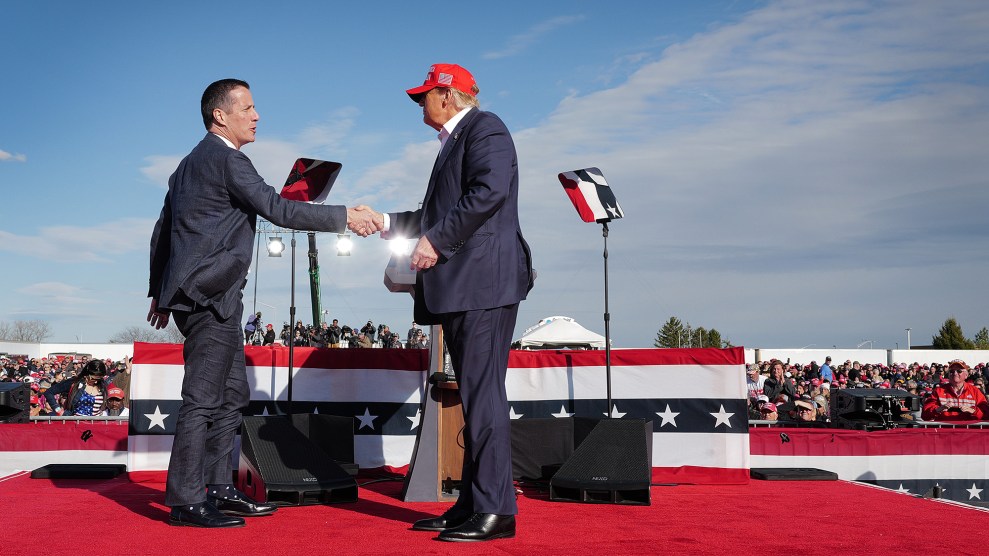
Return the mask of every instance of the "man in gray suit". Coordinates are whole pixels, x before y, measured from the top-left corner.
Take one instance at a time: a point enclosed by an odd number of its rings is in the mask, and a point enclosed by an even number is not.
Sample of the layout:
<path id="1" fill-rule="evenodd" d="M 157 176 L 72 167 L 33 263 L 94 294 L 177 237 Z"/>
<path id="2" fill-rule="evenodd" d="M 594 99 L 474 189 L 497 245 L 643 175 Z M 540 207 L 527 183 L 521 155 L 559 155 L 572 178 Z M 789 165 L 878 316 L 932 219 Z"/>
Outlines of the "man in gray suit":
<path id="1" fill-rule="evenodd" d="M 242 421 L 241 409 L 250 402 L 241 329 L 243 308 L 242 291 L 251 261 L 258 214 L 280 227 L 340 233 L 346 226 L 362 237 L 379 230 L 364 207 L 323 206 L 285 200 L 257 174 L 250 160 L 238 149 L 254 140 L 259 117 L 247 82 L 228 78 L 210 84 L 202 95 L 201 110 L 207 135 L 182 161 L 169 180 L 169 189 L 151 239 L 149 323 L 157 329 L 166 327 L 171 316 L 185 337 L 183 352 L 185 364 L 182 399 L 168 470 L 165 504 L 171 507 L 169 524 L 205 527 L 243 527 L 243 516 L 269 515 L 276 507 L 256 502 L 233 488 L 231 460 L 233 441 Z"/>

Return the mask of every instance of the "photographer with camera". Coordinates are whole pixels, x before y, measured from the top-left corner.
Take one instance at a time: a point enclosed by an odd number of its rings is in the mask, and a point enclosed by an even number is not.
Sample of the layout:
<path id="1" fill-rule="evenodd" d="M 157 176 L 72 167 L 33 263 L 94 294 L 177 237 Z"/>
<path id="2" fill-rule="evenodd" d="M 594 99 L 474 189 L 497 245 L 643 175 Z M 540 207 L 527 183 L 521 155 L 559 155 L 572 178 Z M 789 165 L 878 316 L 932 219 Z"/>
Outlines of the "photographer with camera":
<path id="1" fill-rule="evenodd" d="M 245 343 L 249 345 L 253 344 L 252 339 L 256 334 L 258 337 L 254 339 L 254 345 L 261 345 L 260 331 L 262 322 L 261 320 L 262 312 L 258 312 L 253 315 L 249 316 L 245 325 Z"/>
<path id="2" fill-rule="evenodd" d="M 371 320 L 368 320 L 366 325 L 360 329 L 360 332 L 364 334 L 369 341 L 373 344 L 375 340 L 375 335 L 377 331 Z"/>

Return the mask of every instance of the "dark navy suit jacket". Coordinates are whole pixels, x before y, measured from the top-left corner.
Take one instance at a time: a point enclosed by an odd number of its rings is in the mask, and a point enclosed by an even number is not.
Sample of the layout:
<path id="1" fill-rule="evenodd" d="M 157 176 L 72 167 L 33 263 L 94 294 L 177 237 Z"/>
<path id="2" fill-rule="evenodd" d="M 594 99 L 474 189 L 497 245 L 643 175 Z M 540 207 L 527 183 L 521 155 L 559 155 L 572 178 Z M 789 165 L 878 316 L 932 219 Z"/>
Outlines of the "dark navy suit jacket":
<path id="1" fill-rule="evenodd" d="M 425 236 L 440 255 L 435 267 L 418 272 L 415 294 L 415 321 L 421 324 L 439 324 L 438 314 L 499 307 L 517 303 L 524 299 L 534 280 L 530 249 L 522 235 L 518 219 L 518 163 L 514 143 L 504 123 L 496 115 L 474 108 L 465 115 L 448 138 L 436 160 L 421 207 L 418 211 L 392 213 L 389 233 L 411 237 Z"/>
<path id="2" fill-rule="evenodd" d="M 223 319 L 230 318 L 239 307 L 240 295 L 252 259 L 257 215 L 262 216 L 277 226 L 301 230 L 339 232 L 346 230 L 346 207 L 313 205 L 284 199 L 258 175 L 248 157 L 238 150 L 231 148 L 213 133 L 208 134 L 181 162 L 169 181 L 169 189 L 151 240 L 149 296 L 158 300 L 158 309 L 191 311 L 193 304 L 211 308 Z"/>

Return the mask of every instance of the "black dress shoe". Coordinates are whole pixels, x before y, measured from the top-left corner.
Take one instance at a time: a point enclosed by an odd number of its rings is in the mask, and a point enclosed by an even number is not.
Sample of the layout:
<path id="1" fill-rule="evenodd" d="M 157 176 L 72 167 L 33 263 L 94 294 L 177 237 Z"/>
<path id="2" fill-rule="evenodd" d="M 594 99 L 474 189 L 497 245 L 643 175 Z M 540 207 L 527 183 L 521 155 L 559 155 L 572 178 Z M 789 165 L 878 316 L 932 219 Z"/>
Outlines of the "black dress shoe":
<path id="1" fill-rule="evenodd" d="M 258 503 L 238 490 L 231 488 L 226 496 L 222 497 L 213 496 L 207 493 L 207 501 L 214 506 L 225 515 L 252 517 L 264 516 L 272 514 L 276 511 L 277 507 L 272 504 Z"/>
<path id="2" fill-rule="evenodd" d="M 511 538 L 515 536 L 516 524 L 515 515 L 480 514 L 475 512 L 466 522 L 457 527 L 442 531 L 438 537 L 439 540 L 455 542 L 469 542 L 484 541 L 502 538 Z"/>
<path id="3" fill-rule="evenodd" d="M 228 516 L 220 512 L 209 502 L 199 504 L 178 506 L 172 507 L 169 517 L 169 524 L 176 526 L 187 526 L 211 528 L 221 528 L 244 527 L 245 521 L 241 518 Z"/>
<path id="4" fill-rule="evenodd" d="M 468 511 L 463 511 L 454 507 L 452 507 L 438 517 L 419 520 L 412 525 L 412 530 L 429 531 L 441 531 L 459 526 L 471 517 L 472 513 Z"/>

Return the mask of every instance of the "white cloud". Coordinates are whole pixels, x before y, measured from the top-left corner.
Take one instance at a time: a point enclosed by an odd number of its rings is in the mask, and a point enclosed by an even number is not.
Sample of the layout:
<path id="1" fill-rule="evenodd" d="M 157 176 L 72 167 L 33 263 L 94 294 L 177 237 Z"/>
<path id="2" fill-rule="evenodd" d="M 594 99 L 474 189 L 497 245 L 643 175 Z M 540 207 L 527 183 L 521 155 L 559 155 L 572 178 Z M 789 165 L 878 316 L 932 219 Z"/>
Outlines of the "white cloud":
<path id="1" fill-rule="evenodd" d="M 574 16 L 559 16 L 539 23 L 531 27 L 524 32 L 513 36 L 509 38 L 506 45 L 501 50 L 485 52 L 481 57 L 485 59 L 498 59 L 513 56 L 523 52 L 543 37 L 562 27 L 576 23 L 586 19 L 581 15 Z"/>
<path id="2" fill-rule="evenodd" d="M 8 161 L 21 162 L 26 162 L 26 155 L 22 154 L 13 154 L 3 150 L 0 150 L 0 162 Z"/>
<path id="3" fill-rule="evenodd" d="M 81 288 L 61 282 L 49 281 L 37 283 L 16 289 L 17 293 L 38 300 L 43 300 L 46 306 L 64 306 L 68 305 L 75 306 L 95 304 L 96 300 L 81 294 L 87 293 Z"/>
<path id="4" fill-rule="evenodd" d="M 148 164 L 140 169 L 141 173 L 145 175 L 151 182 L 160 187 L 167 190 L 168 186 L 168 179 L 174 171 L 183 157 L 178 155 L 152 155 L 144 158 Z"/>
<path id="5" fill-rule="evenodd" d="M 0 230 L 0 250 L 46 262 L 68 264 L 88 262 L 108 262 L 123 254 L 147 251 L 154 220 L 142 218 L 123 218 L 114 220 L 105 220 L 91 226 L 71 226 L 65 225 L 41 227 L 36 235 L 22 235 Z"/>

